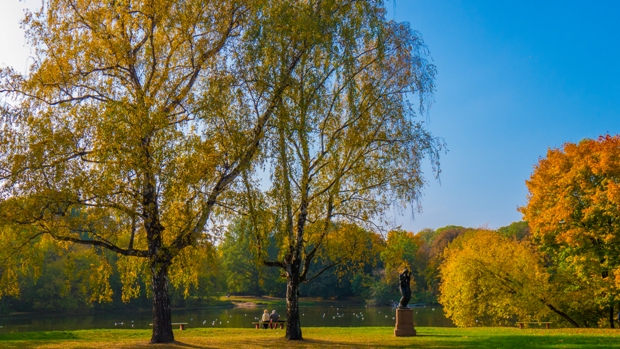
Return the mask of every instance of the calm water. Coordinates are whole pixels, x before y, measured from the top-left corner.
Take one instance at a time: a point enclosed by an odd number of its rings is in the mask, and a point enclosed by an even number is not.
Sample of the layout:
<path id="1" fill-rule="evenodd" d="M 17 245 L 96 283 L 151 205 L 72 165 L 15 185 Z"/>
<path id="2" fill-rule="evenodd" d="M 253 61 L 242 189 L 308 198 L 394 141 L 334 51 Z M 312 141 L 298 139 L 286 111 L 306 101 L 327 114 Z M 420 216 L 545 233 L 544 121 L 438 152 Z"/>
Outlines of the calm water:
<path id="1" fill-rule="evenodd" d="M 135 328 L 148 329 L 152 320 L 150 311 L 132 312 L 111 312 L 86 315 L 53 315 L 27 314 L 0 316 L 0 333 L 30 331 L 69 330 L 103 328 Z M 364 307 L 307 306 L 301 308 L 301 325 L 308 327 L 348 327 L 371 326 L 394 326 L 395 309 L 387 307 L 368 308 Z M 263 308 L 205 308 L 201 309 L 172 310 L 172 322 L 189 322 L 188 327 L 215 327 L 248 328 L 253 327 L 251 323 L 262 315 Z M 440 307 L 429 306 L 425 307 L 414 307 L 414 326 L 454 327 L 453 323 L 446 317 Z M 285 308 L 276 308 L 277 312 L 284 318 Z"/>

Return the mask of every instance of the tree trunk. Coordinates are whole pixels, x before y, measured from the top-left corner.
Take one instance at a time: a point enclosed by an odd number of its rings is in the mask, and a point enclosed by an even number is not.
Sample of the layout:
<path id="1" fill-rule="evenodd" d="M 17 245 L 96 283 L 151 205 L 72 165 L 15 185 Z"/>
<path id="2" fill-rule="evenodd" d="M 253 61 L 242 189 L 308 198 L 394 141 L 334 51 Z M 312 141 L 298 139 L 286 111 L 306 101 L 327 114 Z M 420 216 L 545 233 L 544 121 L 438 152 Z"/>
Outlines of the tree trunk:
<path id="1" fill-rule="evenodd" d="M 298 301 L 299 295 L 299 267 L 292 266 L 289 270 L 287 281 L 287 287 L 286 302 L 287 308 L 286 331 L 286 339 L 291 340 L 303 340 L 300 321 Z"/>
<path id="2" fill-rule="evenodd" d="M 614 329 L 614 307 L 613 302 L 610 302 L 609 315 L 610 324 L 610 328 Z"/>
<path id="3" fill-rule="evenodd" d="M 151 343 L 166 343 L 174 341 L 174 336 L 172 331 L 170 301 L 168 290 L 168 268 L 173 257 L 168 250 L 163 248 L 163 233 L 164 229 L 159 220 L 158 194 L 156 188 L 156 180 L 153 172 L 146 170 L 144 176 L 145 177 L 142 192 L 142 202 L 144 227 L 146 231 L 150 258 L 150 266 L 152 279 L 153 307 L 152 313 L 153 319 L 153 329 Z M 152 163 L 152 158 L 150 148 L 150 138 L 146 137 L 142 139 L 142 144 L 147 165 L 146 168 L 150 170 Z"/>
<path id="4" fill-rule="evenodd" d="M 169 263 L 163 263 L 159 261 L 153 261 L 151 264 L 152 280 L 153 302 L 153 329 L 151 341 L 151 344 L 158 343 L 166 343 L 174 341 L 174 336 L 172 331 L 170 301 L 168 290 L 168 267 Z"/>
<path id="5" fill-rule="evenodd" d="M 565 313 L 554 307 L 553 305 L 545 303 L 543 299 L 543 303 L 551 310 L 566 320 L 570 323 L 576 328 L 580 328 L 579 324 Z"/>

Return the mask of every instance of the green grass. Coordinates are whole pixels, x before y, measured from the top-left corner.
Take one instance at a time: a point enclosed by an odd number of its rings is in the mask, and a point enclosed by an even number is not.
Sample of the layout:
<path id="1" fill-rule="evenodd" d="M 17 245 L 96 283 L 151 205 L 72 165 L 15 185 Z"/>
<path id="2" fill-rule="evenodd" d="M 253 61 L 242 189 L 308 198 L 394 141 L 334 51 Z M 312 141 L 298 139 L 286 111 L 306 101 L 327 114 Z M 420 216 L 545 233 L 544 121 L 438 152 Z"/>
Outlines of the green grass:
<path id="1" fill-rule="evenodd" d="M 526 329 L 522 330 L 515 328 L 447 328 L 417 327 L 418 337 L 394 337 L 392 327 L 367 327 L 335 328 L 303 328 L 304 341 L 285 341 L 283 330 L 227 329 L 198 328 L 175 332 L 176 343 L 164 345 L 150 346 L 148 342 L 151 334 L 150 330 L 95 330 L 32 332 L 0 334 L 0 347 L 5 348 L 167 348 L 356 348 L 424 348 L 428 349 L 451 348 L 465 349 L 470 348 L 492 349 L 499 348 L 533 348 L 540 349 L 563 348 L 620 348 L 620 330 L 606 329 Z"/>

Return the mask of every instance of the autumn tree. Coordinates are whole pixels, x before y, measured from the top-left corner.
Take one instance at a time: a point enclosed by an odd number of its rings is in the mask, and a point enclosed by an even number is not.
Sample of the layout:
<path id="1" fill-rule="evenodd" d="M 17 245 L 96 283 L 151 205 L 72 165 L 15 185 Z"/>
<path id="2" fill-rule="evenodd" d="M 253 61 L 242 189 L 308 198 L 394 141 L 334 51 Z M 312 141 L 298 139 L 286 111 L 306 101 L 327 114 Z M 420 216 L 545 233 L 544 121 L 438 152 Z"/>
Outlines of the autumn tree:
<path id="1" fill-rule="evenodd" d="M 218 249 L 221 255 L 223 265 L 229 292 L 240 293 L 247 293 L 259 296 L 261 295 L 261 289 L 260 285 L 262 280 L 261 274 L 262 274 L 261 266 L 256 262 L 256 256 L 253 252 L 250 243 L 251 236 L 248 233 L 248 220 L 239 220 L 230 225 Z"/>
<path id="2" fill-rule="evenodd" d="M 381 253 L 381 257 L 385 270 L 385 281 L 395 283 L 398 281 L 399 272 L 400 274 L 406 267 L 414 276 L 411 287 L 415 288 L 415 277 L 418 273 L 416 263 L 419 246 L 421 245 L 419 239 L 413 233 L 402 230 L 393 230 L 388 233 L 385 247 Z"/>
<path id="3" fill-rule="evenodd" d="M 282 286 L 278 281 L 279 275 L 279 271 L 270 268 L 266 268 L 262 263 L 261 256 L 257 253 L 253 239 L 251 221 L 246 217 L 239 217 L 230 224 L 218 248 L 223 268 L 222 271 L 225 277 L 228 288 L 228 292 L 234 293 L 251 294 L 259 296 L 272 290 L 278 286 Z M 267 256 L 271 251 L 272 258 L 275 251 L 271 241 L 266 244 Z"/>
<path id="4" fill-rule="evenodd" d="M 440 273 L 439 269 L 444 259 L 443 253 L 446 247 L 459 236 L 474 229 L 458 226 L 450 225 L 437 229 L 432 236 L 430 246 L 424 249 L 428 253 L 427 258 L 428 262 L 424 273 L 429 291 L 437 297 L 439 295 Z"/>
<path id="5" fill-rule="evenodd" d="M 424 293 L 423 288 L 426 283 L 424 279 L 424 273 L 426 265 L 426 260 L 424 260 L 424 254 L 421 248 L 425 243 L 420 236 L 414 234 L 400 229 L 396 229 L 388 232 L 387 237 L 381 247 L 379 254 L 381 263 L 373 278 L 368 276 L 373 282 L 367 282 L 369 288 L 367 302 L 372 305 L 392 305 L 392 302 L 400 298 L 399 291 L 399 275 L 406 267 L 410 272 L 412 276 L 410 281 L 413 294 L 413 298 L 412 302 L 420 300 L 417 296 L 422 295 L 421 299 L 428 300 Z"/>
<path id="6" fill-rule="evenodd" d="M 112 285 L 106 281 L 112 272 L 109 263 L 101 261 L 107 257 L 99 255 L 91 248 L 85 246 L 73 245 L 66 249 L 58 248 L 53 242 L 48 239 L 40 242 L 36 251 L 32 251 L 27 258 L 14 258 L 2 264 L 2 268 L 7 268 L 2 273 L 4 283 L 0 293 L 4 297 L 17 303 L 17 306 L 28 304 L 30 308 L 21 310 L 56 311 L 73 311 L 87 307 L 92 307 L 92 303 L 112 300 Z M 5 243 L 12 238 L 3 234 L 12 234 L 12 230 L 6 229 L 0 233 L 3 260 L 6 256 L 6 251 L 13 251 L 12 246 Z M 22 276 L 17 280 L 13 280 L 16 275 Z"/>
<path id="7" fill-rule="evenodd" d="M 530 179 L 526 183 L 529 191 L 527 205 L 520 208 L 525 220 L 529 223 L 533 240 L 561 269 L 570 271 L 579 288 L 587 288 L 593 285 L 598 289 L 596 296 L 600 307 L 608 309 L 608 322 L 613 327 L 614 307 L 620 296 L 620 136 L 604 135 L 595 140 L 586 138 L 577 144 L 567 142 L 560 148 L 549 149 L 546 157 L 539 160 Z"/>
<path id="8" fill-rule="evenodd" d="M 576 321 L 568 314 L 563 289 L 555 286 L 568 283 L 565 275 L 555 275 L 554 283 L 550 282 L 552 275 L 545 267 L 544 258 L 526 241 L 520 242 L 489 230 L 476 230 L 462 235 L 449 245 L 444 252 L 445 259 L 440 267 L 441 280 L 439 301 L 443 306 L 447 316 L 452 319 L 457 326 L 487 326 L 508 325 L 516 318 L 522 321 L 539 321 L 543 318 L 554 315 L 576 327 L 580 327 Z"/>
<path id="9" fill-rule="evenodd" d="M 424 243 L 424 244 L 430 248 L 430 246 L 434 240 L 437 236 L 438 233 L 434 230 L 430 228 L 425 228 L 414 234 L 417 235 Z"/>
<path id="10" fill-rule="evenodd" d="M 15 293 L 21 265 L 44 239 L 53 239 L 60 246 L 73 243 L 108 249 L 120 255 L 124 298 L 136 295 L 141 272 L 148 273 L 153 305 L 153 343 L 173 341 L 168 284 L 177 282 L 196 283 L 197 273 L 193 257 L 212 244 L 214 222 L 227 207 L 226 202 L 237 177 L 258 157 L 267 125 L 290 82 L 289 78 L 312 40 L 322 40 L 320 27 L 313 27 L 314 33 L 298 40 L 290 39 L 308 32 L 301 23 L 278 17 L 289 8 L 289 1 L 202 0 L 197 1 L 143 0 L 45 0 L 40 10 L 27 14 L 23 22 L 27 39 L 34 51 L 28 74 L 23 75 L 9 68 L 0 70 L 0 92 L 6 102 L 1 108 L 0 172 L 0 217 L 3 227 L 3 264 L 0 268 L 3 293 Z M 103 260 L 93 272 L 105 281 L 109 267 Z M 335 27 L 338 16 L 330 24 Z"/>
<path id="11" fill-rule="evenodd" d="M 518 222 L 514 222 L 507 226 L 498 228 L 497 231 L 500 234 L 506 237 L 509 237 L 518 240 L 522 240 L 530 238 L 530 232 L 529 225 L 524 221 L 520 221 Z"/>
<path id="12" fill-rule="evenodd" d="M 471 228 L 467 228 L 460 226 L 449 225 L 449 226 L 442 227 L 437 229 L 432 240 L 430 249 L 430 253 L 432 257 L 437 257 L 441 258 L 444 251 L 450 243 L 460 236 L 468 232 L 476 229 Z"/>
<path id="13" fill-rule="evenodd" d="M 357 239 L 359 232 L 344 223 L 355 223 L 368 226 L 378 220 L 396 202 L 416 205 L 424 181 L 421 169 L 422 160 L 428 156 L 436 169 L 441 143 L 426 130 L 423 121 L 415 119 L 415 109 L 424 112 L 434 88 L 435 67 L 427 61 L 427 51 L 420 37 L 405 24 L 387 21 L 382 1 L 333 1 L 296 3 L 286 15 L 287 20 L 302 22 L 326 39 L 300 60 L 289 88 L 284 94 L 270 129 L 264 169 L 268 171 L 271 184 L 267 189 L 261 187 L 259 177 L 264 173 L 258 169 L 247 176 L 247 206 L 251 215 L 261 218 L 254 225 L 259 246 L 267 231 L 276 234 L 280 252 L 278 259 L 265 261 L 266 265 L 281 268 L 287 279 L 287 319 L 286 338 L 293 340 L 302 339 L 298 300 L 300 284 L 309 282 L 326 269 L 363 256 L 365 242 Z M 321 270 L 313 270 L 313 260 L 317 254 L 328 250 L 327 245 L 335 245 L 333 251 L 339 253 Z M 419 104 L 410 101 L 415 96 Z"/>

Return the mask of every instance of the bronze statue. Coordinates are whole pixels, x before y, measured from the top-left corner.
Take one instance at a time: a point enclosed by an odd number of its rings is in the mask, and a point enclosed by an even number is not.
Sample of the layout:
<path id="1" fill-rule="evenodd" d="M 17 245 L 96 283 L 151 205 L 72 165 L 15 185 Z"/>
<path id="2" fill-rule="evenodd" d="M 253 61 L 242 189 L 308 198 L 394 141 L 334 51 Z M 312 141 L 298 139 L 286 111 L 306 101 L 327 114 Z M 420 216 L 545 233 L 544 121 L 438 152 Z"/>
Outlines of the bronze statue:
<path id="1" fill-rule="evenodd" d="M 404 269 L 403 273 L 399 274 L 400 287 L 400 291 L 402 296 L 399 303 L 399 308 L 408 308 L 407 305 L 411 299 L 410 276 L 408 269 Z"/>

